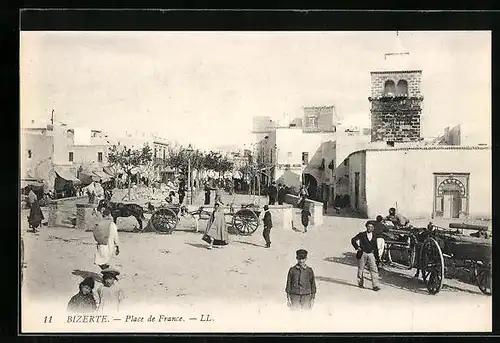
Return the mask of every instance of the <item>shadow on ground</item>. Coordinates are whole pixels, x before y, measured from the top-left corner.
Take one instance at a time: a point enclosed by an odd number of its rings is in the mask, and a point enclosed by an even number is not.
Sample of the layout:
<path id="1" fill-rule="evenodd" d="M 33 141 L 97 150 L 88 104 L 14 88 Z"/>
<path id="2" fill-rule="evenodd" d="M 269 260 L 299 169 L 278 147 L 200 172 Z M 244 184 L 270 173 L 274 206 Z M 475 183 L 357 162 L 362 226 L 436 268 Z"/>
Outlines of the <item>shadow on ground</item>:
<path id="1" fill-rule="evenodd" d="M 382 284 L 387 286 L 410 291 L 418 293 L 427 293 L 427 288 L 426 290 L 425 285 L 421 279 L 414 278 L 400 273 L 395 269 L 391 267 L 390 271 L 379 267 L 379 274 L 380 280 Z M 357 267 L 357 260 L 354 252 L 346 252 L 340 257 L 328 257 L 323 260 L 329 262 L 338 263 L 349 266 Z M 366 281 L 371 281 L 369 277 Z M 365 268 L 368 269 L 368 266 Z"/>
<path id="2" fill-rule="evenodd" d="M 379 270 L 379 276 L 382 284 L 391 287 L 422 294 L 429 294 L 426 286 L 422 279 L 414 277 L 415 269 L 411 270 L 409 275 L 403 272 L 408 270 L 401 266 L 396 265 L 380 267 Z M 479 289 L 476 292 L 468 289 L 446 284 L 446 278 L 451 279 L 451 278 L 460 280 L 464 282 L 470 283 L 470 276 L 465 275 L 457 269 L 448 269 L 447 275 L 445 277 L 445 283 L 443 284 L 442 291 L 465 292 L 475 294 L 481 293 Z M 326 261 L 350 266 L 357 267 L 357 261 L 354 252 L 346 252 L 340 257 L 328 257 L 324 259 Z M 469 281 L 463 281 L 469 278 Z"/>
<path id="3" fill-rule="evenodd" d="M 350 283 L 344 280 L 328 277 L 320 276 L 316 276 L 315 279 L 320 281 L 344 285 L 355 287 L 357 288 L 357 285 L 354 283 Z"/>
<path id="4" fill-rule="evenodd" d="M 98 282 L 102 282 L 102 276 L 99 274 L 94 272 L 81 270 L 73 270 L 72 274 L 78 276 L 82 277 L 82 279 L 84 279 L 88 277 L 92 277 L 94 280 Z"/>
<path id="5" fill-rule="evenodd" d="M 266 245 L 262 244 L 258 244 L 250 242 L 242 241 L 234 241 L 235 243 L 239 243 L 243 244 L 250 245 L 258 247 L 263 247 Z"/>
<path id="6" fill-rule="evenodd" d="M 207 244 L 197 243 L 188 243 L 190 242 L 186 243 L 187 244 L 197 248 L 206 249 L 207 249 L 208 245 Z"/>

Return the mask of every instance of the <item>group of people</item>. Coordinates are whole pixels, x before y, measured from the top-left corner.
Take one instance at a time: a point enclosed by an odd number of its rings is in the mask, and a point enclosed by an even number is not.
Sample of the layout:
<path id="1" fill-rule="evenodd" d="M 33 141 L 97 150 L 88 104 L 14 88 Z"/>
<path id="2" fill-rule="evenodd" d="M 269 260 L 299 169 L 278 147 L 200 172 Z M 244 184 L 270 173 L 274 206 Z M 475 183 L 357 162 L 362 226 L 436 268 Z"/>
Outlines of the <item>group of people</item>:
<path id="1" fill-rule="evenodd" d="M 273 181 L 269 187 L 267 188 L 266 193 L 268 196 L 269 201 L 269 205 L 275 205 L 276 201 L 278 202 L 278 205 L 283 205 L 285 199 L 285 195 L 286 195 L 288 191 L 285 185 L 284 185 L 280 183 L 276 186 L 276 182 Z"/>
<path id="2" fill-rule="evenodd" d="M 407 228 L 409 225 L 409 220 L 404 216 L 396 212 L 396 208 L 390 208 L 388 216 L 384 218 L 379 214 L 375 220 L 370 220 L 365 223 L 366 230 L 357 234 L 351 239 L 351 243 L 356 251 L 356 256 L 358 263 L 357 279 L 359 288 L 364 288 L 364 269 L 367 264 L 372 278 L 373 291 L 380 291 L 380 285 L 378 273 L 378 268 L 381 262 L 383 256 L 385 245 L 385 233 L 389 230 L 383 221 L 388 221 L 398 228 Z"/>
<path id="3" fill-rule="evenodd" d="M 67 309 L 71 312 L 86 313 L 97 311 L 107 313 L 112 312 L 118 312 L 125 297 L 121 288 L 117 285 L 118 277 L 120 273 L 117 269 L 111 267 L 110 263 L 113 257 L 120 254 L 120 243 L 118 233 L 118 228 L 111 216 L 111 212 L 109 208 L 104 208 L 102 211 L 102 218 L 94 225 L 93 235 L 96 242 L 96 251 L 94 257 L 94 264 L 100 268 L 102 276 L 102 285 L 94 292 L 95 280 L 90 276 L 85 278 L 79 285 L 79 292 L 70 299 Z"/>

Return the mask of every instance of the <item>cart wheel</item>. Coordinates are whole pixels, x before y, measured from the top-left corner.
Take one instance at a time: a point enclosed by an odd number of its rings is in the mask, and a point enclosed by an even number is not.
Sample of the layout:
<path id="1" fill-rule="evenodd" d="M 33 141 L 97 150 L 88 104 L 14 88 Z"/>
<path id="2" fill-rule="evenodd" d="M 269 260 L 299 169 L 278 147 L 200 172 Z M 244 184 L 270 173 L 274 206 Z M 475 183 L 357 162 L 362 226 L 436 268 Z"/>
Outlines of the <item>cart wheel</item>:
<path id="1" fill-rule="evenodd" d="M 439 293 L 444 282 L 444 258 L 441 249 L 435 239 L 431 238 L 427 238 L 423 243 L 421 251 L 421 271 L 429 293 L 433 295 Z"/>
<path id="2" fill-rule="evenodd" d="M 252 210 L 248 209 L 242 209 L 238 211 L 233 215 L 233 227 L 237 229 L 240 235 L 248 236 L 257 230 L 259 222 L 258 216 Z"/>
<path id="3" fill-rule="evenodd" d="M 476 263 L 474 269 L 474 274 L 476 282 L 481 292 L 487 295 L 491 295 L 492 293 L 491 282 L 491 270 L 489 266 L 477 265 Z"/>
<path id="4" fill-rule="evenodd" d="M 170 209 L 166 208 L 161 208 L 156 211 L 152 216 L 150 221 L 151 221 L 152 226 L 157 232 L 162 233 L 171 234 L 175 228 L 178 222 L 178 218 L 174 211 Z"/>

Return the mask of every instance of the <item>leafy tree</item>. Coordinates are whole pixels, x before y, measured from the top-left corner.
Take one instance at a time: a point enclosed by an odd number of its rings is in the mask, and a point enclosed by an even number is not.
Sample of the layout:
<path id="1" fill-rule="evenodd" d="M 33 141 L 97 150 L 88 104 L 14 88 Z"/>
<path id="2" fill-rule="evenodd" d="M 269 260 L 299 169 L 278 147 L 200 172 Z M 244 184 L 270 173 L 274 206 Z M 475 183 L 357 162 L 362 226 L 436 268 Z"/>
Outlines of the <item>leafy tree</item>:
<path id="1" fill-rule="evenodd" d="M 142 148 L 136 149 L 127 148 L 126 146 L 120 146 L 114 145 L 109 148 L 108 157 L 108 162 L 112 165 L 121 169 L 127 175 L 128 187 L 128 200 L 131 200 L 131 185 L 132 171 L 136 168 L 147 165 L 148 163 L 152 161 L 152 153 L 151 149 L 148 145 L 144 145 Z"/>

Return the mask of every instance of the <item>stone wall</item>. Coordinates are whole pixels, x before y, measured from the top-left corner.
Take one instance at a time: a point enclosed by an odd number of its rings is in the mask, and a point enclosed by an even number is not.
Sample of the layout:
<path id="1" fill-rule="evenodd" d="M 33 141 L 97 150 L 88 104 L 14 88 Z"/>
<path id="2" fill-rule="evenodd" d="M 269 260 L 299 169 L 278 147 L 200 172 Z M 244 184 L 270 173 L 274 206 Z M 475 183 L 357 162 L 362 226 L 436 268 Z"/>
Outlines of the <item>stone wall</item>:
<path id="1" fill-rule="evenodd" d="M 371 141 L 383 141 L 404 142 L 419 141 L 421 134 L 421 125 L 420 118 L 422 110 L 422 104 L 423 98 L 421 92 L 421 84 L 422 72 L 418 70 L 414 71 L 371 72 L 371 96 L 369 100 L 371 104 Z M 391 79 L 396 87 L 393 93 L 389 94 L 384 94 L 385 83 Z M 397 87 L 399 81 L 407 81 L 407 91 L 402 90 Z"/>
<path id="2" fill-rule="evenodd" d="M 408 90 L 407 97 L 421 97 L 421 86 L 422 72 L 417 70 L 415 71 L 405 71 L 383 72 L 371 72 L 371 97 L 376 98 L 382 96 L 384 91 L 384 86 L 386 81 L 392 80 L 396 86 L 400 80 L 405 80 L 408 84 Z"/>
<path id="3" fill-rule="evenodd" d="M 323 203 L 319 202 L 313 200 L 307 199 L 306 204 L 311 212 L 310 225 L 314 227 L 320 227 L 323 223 Z M 291 194 L 285 194 L 285 203 L 290 204 L 295 207 L 298 202 L 299 197 Z"/>
<path id="4" fill-rule="evenodd" d="M 86 195 L 81 197 L 73 197 L 65 198 L 61 199 L 51 200 L 48 205 L 48 227 L 54 227 L 63 226 L 64 222 L 68 220 L 68 206 L 70 210 L 76 212 L 76 203 L 73 210 L 72 205 L 67 204 L 78 200 L 82 200 L 87 199 Z"/>

